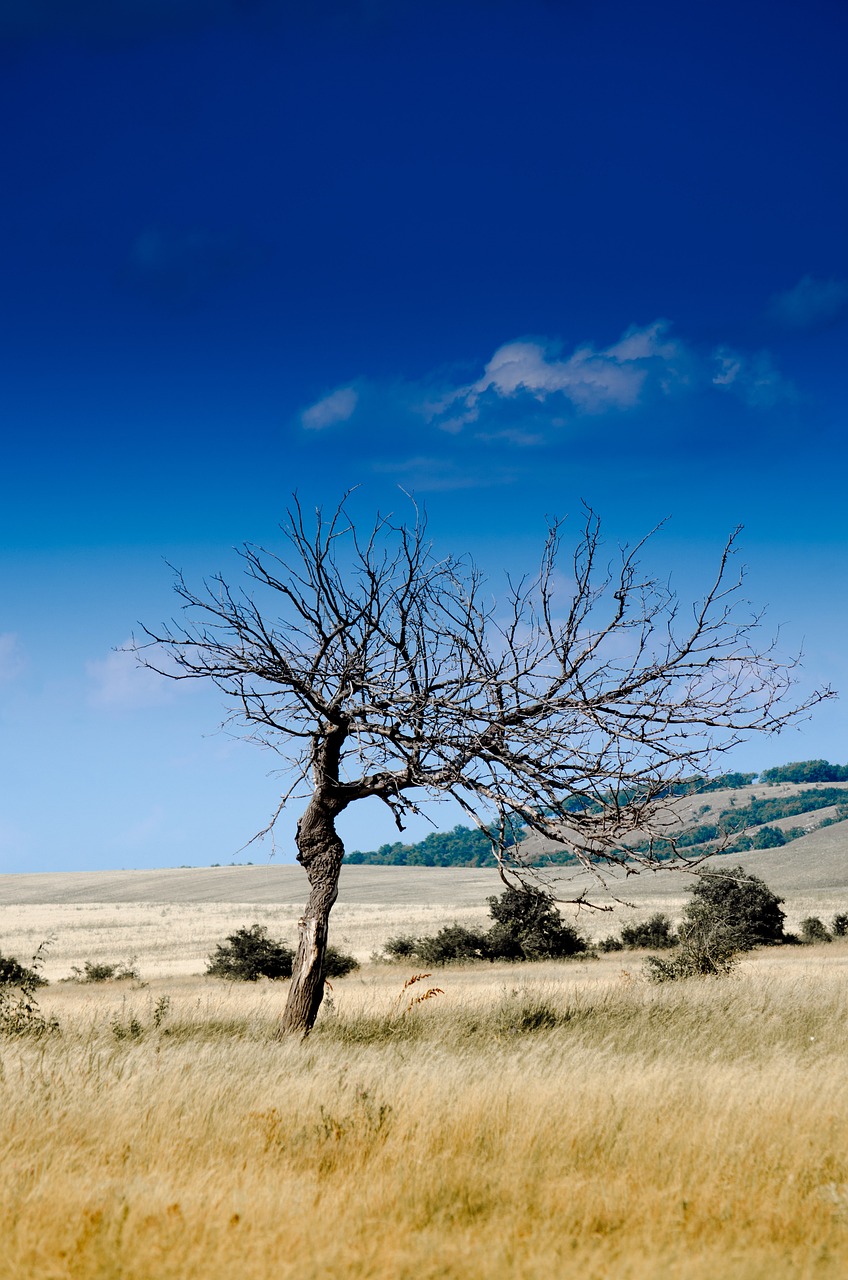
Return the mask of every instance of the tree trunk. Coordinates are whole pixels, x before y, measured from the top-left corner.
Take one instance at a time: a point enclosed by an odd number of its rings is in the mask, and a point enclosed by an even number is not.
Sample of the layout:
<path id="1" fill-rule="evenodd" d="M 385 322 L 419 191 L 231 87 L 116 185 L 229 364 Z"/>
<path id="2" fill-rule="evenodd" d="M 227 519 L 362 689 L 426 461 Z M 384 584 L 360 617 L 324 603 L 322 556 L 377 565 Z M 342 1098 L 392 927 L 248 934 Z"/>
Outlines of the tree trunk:
<path id="1" fill-rule="evenodd" d="M 314 1024 L 324 995 L 324 966 L 327 943 L 329 914 L 337 898 L 339 877 L 344 854 L 344 846 L 335 829 L 336 808 L 325 798 L 319 795 L 313 797 L 297 828 L 298 860 L 306 870 L 311 889 L 305 912 L 298 925 L 299 939 L 289 994 L 281 1025 L 282 1032 L 306 1036 Z"/>

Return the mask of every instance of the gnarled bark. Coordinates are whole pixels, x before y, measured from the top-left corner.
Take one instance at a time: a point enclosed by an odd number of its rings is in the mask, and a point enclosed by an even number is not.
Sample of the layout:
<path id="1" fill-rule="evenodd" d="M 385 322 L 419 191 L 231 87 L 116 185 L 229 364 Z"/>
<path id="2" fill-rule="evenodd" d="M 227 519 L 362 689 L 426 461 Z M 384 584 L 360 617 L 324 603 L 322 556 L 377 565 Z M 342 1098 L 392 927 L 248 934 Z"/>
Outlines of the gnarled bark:
<path id="1" fill-rule="evenodd" d="M 344 854 L 344 846 L 335 829 L 335 807 L 321 795 L 316 795 L 297 825 L 298 860 L 306 870 L 311 889 L 305 912 L 298 925 L 299 937 L 290 990 L 281 1023 L 281 1032 L 306 1035 L 314 1024 L 324 995 L 324 964 L 327 944 L 329 915 L 338 893 L 338 882 Z"/>

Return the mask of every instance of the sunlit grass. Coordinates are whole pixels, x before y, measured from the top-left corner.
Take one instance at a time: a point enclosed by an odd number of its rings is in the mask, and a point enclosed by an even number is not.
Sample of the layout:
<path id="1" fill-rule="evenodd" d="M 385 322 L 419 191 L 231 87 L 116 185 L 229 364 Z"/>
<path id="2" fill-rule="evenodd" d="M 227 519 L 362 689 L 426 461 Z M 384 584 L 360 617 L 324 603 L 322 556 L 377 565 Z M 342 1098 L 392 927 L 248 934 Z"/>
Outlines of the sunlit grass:
<path id="1" fill-rule="evenodd" d="M 42 996 L 45 1011 L 59 1018 L 60 1034 L 0 1043 L 0 1276 L 138 1280 L 258 1280 L 267 1276 L 432 1278 L 551 1277 L 788 1279 L 848 1275 L 848 947 L 837 943 L 781 957 L 761 952 L 729 978 L 651 987 L 640 979 L 638 957 L 620 956 L 579 963 L 444 970 L 401 993 L 408 971 L 377 966 L 338 983 L 313 1035 L 303 1043 L 275 1039 L 284 985 L 236 986 L 203 979 L 169 979 L 144 988 L 51 986 Z M 445 992 L 410 1008 L 410 994 L 432 986 Z"/>

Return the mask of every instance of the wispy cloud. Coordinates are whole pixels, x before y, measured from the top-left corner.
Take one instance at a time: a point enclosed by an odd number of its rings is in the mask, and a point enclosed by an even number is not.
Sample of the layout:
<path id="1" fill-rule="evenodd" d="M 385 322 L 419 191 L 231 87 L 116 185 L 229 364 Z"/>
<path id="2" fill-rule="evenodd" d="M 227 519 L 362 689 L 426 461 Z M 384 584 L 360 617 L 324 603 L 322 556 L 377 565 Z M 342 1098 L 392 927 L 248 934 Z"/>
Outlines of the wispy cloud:
<path id="1" fill-rule="evenodd" d="M 509 342 L 497 350 L 486 365 L 482 376 L 470 384 L 452 389 L 446 396 L 423 407 L 427 416 L 445 430 L 456 431 L 480 419 L 488 396 L 510 401 L 526 395 L 541 403 L 556 397 L 574 414 L 595 415 L 613 411 L 624 411 L 637 405 L 649 388 L 667 394 L 690 383 L 693 359 L 684 342 L 669 336 L 670 324 L 660 319 L 647 327 L 632 326 L 617 343 L 600 349 L 589 343 L 578 346 L 570 355 L 563 357 L 552 343 L 529 340 Z"/>
<path id="2" fill-rule="evenodd" d="M 0 683 L 11 683 L 23 673 L 26 667 L 26 656 L 18 636 L 12 632 L 0 633 Z"/>
<path id="3" fill-rule="evenodd" d="M 301 415 L 301 424 L 309 430 L 319 430 L 345 421 L 352 417 L 357 407 L 359 397 L 357 392 L 353 387 L 347 386 L 336 389 L 304 411 Z"/>
<path id="4" fill-rule="evenodd" d="M 818 279 L 805 274 L 794 287 L 773 295 L 768 308 L 768 317 L 780 327 L 797 330 L 811 330 L 829 327 L 848 316 L 848 280 L 836 279 Z"/>
<path id="5" fill-rule="evenodd" d="M 86 666 L 90 691 L 89 700 L 94 707 L 112 710 L 127 710 L 161 706 L 172 700 L 176 685 L 166 677 L 142 665 L 130 638 L 124 645 L 108 654 L 105 658 L 88 662 Z"/>
<path id="6" fill-rule="evenodd" d="M 715 369 L 712 380 L 714 386 L 736 395 L 752 408 L 770 408 L 780 402 L 795 399 L 797 395 L 792 384 L 779 372 L 768 352 L 759 352 L 748 356 L 727 346 L 719 346 L 714 353 Z"/>
<path id="7" fill-rule="evenodd" d="M 521 337 L 496 349 L 479 376 L 463 382 L 434 373 L 416 382 L 378 382 L 358 377 L 356 384 L 339 387 L 300 414 L 300 424 L 309 431 L 349 422 L 367 422 L 369 436 L 380 435 L 382 445 L 388 448 L 405 436 L 411 445 L 407 462 L 391 464 L 395 472 L 403 465 L 436 481 L 431 462 L 441 432 L 487 444 L 528 450 L 604 416 L 620 416 L 691 394 L 729 393 L 751 407 L 763 409 L 795 395 L 792 386 L 777 369 L 769 352 L 740 352 L 724 344 L 710 352 L 673 333 L 669 322 L 660 318 L 647 326 L 631 325 L 617 341 L 603 347 L 587 341 L 566 353 L 552 340 Z M 391 421 L 391 430 L 380 431 L 380 424 Z M 375 465 L 382 470 L 386 465 L 383 459 Z M 427 427 L 433 432 L 427 445 Z"/>

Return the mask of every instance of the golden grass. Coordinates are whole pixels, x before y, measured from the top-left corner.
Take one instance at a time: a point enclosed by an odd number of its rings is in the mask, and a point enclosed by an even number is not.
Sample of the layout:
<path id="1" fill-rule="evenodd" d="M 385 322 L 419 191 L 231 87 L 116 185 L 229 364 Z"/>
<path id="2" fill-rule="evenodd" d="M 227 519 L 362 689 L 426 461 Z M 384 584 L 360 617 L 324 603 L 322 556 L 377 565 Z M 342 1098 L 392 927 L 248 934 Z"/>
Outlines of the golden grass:
<path id="1" fill-rule="evenodd" d="M 274 1278 L 377 1280 L 547 1280 L 559 1276 L 598 1280 L 795 1280 L 848 1275 L 848 944 L 755 955 L 728 978 L 651 987 L 640 979 L 638 957 L 611 956 L 581 963 L 445 969 L 417 986 L 445 992 L 409 1009 L 408 970 L 376 966 L 334 984 L 332 1002 L 305 1043 L 279 1042 L 273 1037 L 284 986 L 234 986 L 201 979 L 159 979 L 146 988 L 50 986 L 42 1007 L 59 1019 L 60 1034 L 0 1041 L 0 1277 L 19 1280 L 261 1280 Z"/>

